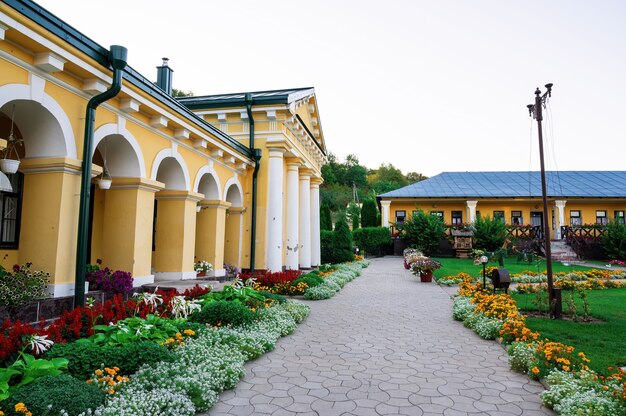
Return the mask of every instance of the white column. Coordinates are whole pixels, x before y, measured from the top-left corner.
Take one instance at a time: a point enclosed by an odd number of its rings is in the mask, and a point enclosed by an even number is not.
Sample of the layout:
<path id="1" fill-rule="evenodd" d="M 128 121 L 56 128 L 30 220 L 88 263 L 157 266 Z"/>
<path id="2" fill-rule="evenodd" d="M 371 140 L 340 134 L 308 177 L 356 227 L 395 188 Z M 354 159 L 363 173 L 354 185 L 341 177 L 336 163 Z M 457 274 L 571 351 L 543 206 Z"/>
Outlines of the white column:
<path id="1" fill-rule="evenodd" d="M 266 259 L 267 269 L 273 272 L 282 271 L 282 249 L 283 227 L 283 149 L 269 148 L 269 160 L 268 197 Z"/>
<path id="2" fill-rule="evenodd" d="M 565 225 L 564 218 L 565 220 L 564 212 L 564 208 L 566 204 L 567 200 L 557 200 L 556 199 L 555 204 L 557 208 L 557 226 L 555 232 L 555 237 L 556 239 L 560 239 L 562 238 L 561 233 L 561 227 Z"/>
<path id="3" fill-rule="evenodd" d="M 300 172 L 299 179 L 299 184 L 300 188 L 299 197 L 299 238 L 300 248 L 298 252 L 299 254 L 299 264 L 300 268 L 311 268 L 311 220 L 310 183 L 310 171 L 304 169 Z"/>
<path id="4" fill-rule="evenodd" d="M 467 207 L 469 211 L 469 221 L 470 223 L 474 223 L 476 219 L 476 210 L 477 202 L 479 201 L 468 201 L 470 200 L 466 201 Z"/>
<path id="5" fill-rule="evenodd" d="M 320 179 L 314 177 L 311 181 L 310 195 L 311 209 L 311 264 L 313 267 L 321 265 L 320 228 L 320 210 L 319 193 Z"/>
<path id="6" fill-rule="evenodd" d="M 286 204 L 287 210 L 286 214 L 287 218 L 286 242 L 285 247 L 286 259 L 285 263 L 287 269 L 297 270 L 299 266 L 299 189 L 299 162 L 289 162 L 287 165 L 287 187 Z"/>
<path id="7" fill-rule="evenodd" d="M 381 226 L 385 227 L 389 227 L 390 226 L 389 222 L 389 218 L 390 208 L 391 201 L 380 201 L 382 210 L 382 222 Z"/>

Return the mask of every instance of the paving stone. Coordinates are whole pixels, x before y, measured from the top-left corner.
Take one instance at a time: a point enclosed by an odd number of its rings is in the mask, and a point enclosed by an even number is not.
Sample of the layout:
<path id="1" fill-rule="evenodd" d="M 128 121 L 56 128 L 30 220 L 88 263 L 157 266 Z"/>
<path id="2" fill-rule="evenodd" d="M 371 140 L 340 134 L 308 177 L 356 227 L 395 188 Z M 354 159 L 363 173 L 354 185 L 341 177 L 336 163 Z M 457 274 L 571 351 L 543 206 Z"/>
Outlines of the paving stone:
<path id="1" fill-rule="evenodd" d="M 488 415 L 554 415 L 552 411 L 542 406 L 539 396 L 544 388 L 538 383 L 510 370 L 506 352 L 499 344 L 482 339 L 451 317 L 451 295 L 457 289 L 441 287 L 433 283 L 421 283 L 402 267 L 400 257 L 386 257 L 372 260 L 369 268 L 363 270 L 362 276 L 350 283 L 336 297 L 323 301 L 302 301 L 311 306 L 311 314 L 294 333 L 279 340 L 275 350 L 245 364 L 246 376 L 233 390 L 222 393 L 219 402 L 211 409 L 210 414 L 321 415 L 327 416 L 342 415 L 377 416 L 388 414 L 427 416 Z"/>

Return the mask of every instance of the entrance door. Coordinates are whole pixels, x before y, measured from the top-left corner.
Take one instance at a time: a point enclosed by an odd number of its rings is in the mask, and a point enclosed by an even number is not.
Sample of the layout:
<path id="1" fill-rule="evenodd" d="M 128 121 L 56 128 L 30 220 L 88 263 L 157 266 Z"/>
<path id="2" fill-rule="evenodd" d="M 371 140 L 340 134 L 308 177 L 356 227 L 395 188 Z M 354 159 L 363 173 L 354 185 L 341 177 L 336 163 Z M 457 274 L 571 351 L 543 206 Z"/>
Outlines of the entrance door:
<path id="1" fill-rule="evenodd" d="M 530 213 L 531 217 L 531 226 L 535 227 L 536 226 L 542 227 L 543 223 L 543 213 L 539 211 L 540 212 L 532 212 Z"/>

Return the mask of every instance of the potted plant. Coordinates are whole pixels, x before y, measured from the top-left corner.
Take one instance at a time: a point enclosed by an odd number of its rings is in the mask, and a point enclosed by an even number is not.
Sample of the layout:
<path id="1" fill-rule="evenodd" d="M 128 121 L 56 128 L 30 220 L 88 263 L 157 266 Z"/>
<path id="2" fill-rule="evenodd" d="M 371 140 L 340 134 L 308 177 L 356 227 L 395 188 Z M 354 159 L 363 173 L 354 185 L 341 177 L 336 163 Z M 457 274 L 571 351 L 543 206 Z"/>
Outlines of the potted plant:
<path id="1" fill-rule="evenodd" d="M 102 174 L 98 180 L 98 184 L 99 188 L 103 190 L 107 190 L 111 188 L 112 179 L 108 171 L 105 166 L 105 168 L 102 173 Z"/>
<path id="2" fill-rule="evenodd" d="M 17 146 L 23 146 L 23 140 L 15 137 L 14 132 L 14 117 L 12 114 L 11 123 L 11 127 L 8 139 L 7 140 L 7 146 L 4 150 L 4 157 L 0 161 L 0 171 L 6 174 L 12 174 L 16 173 L 20 165 L 19 154 L 17 150 Z M 8 158 L 13 152 L 17 160 Z"/>
<path id="3" fill-rule="evenodd" d="M 439 261 L 431 259 L 427 257 L 421 257 L 411 264 L 411 272 L 415 275 L 419 275 L 421 282 L 432 282 L 432 277 L 433 271 L 440 268 L 441 264 Z"/>
<path id="4" fill-rule="evenodd" d="M 197 277 L 204 277 L 209 270 L 210 272 L 213 268 L 212 264 L 206 261 L 199 261 L 194 264 L 194 269 L 197 273 Z"/>

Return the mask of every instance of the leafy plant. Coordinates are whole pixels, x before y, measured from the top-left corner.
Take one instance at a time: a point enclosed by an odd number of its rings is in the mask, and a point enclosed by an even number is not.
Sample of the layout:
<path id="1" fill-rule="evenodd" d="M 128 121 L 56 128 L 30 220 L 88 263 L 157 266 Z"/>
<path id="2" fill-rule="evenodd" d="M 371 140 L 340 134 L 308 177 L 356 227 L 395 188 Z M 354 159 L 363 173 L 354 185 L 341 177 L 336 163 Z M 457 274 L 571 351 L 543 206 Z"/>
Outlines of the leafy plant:
<path id="1" fill-rule="evenodd" d="M 495 251 L 501 248 L 506 238 L 507 234 L 506 224 L 499 219 L 493 219 L 489 216 L 477 216 L 474 225 L 474 247 L 489 251 Z"/>
<path id="2" fill-rule="evenodd" d="M 65 357 L 68 361 L 68 373 L 80 380 L 87 380 L 95 369 L 99 369 L 101 365 L 123 368 L 125 372 L 131 374 L 137 371 L 142 365 L 163 362 L 171 362 L 174 358 L 173 352 L 166 347 L 150 341 L 139 341 L 120 345 L 98 344 L 90 342 L 77 342 L 57 344 L 46 354 L 46 358 Z M 192 323 L 186 322 L 186 326 L 190 327 Z"/>
<path id="3" fill-rule="evenodd" d="M 352 230 L 358 229 L 360 226 L 361 216 L 361 212 L 360 207 L 355 203 L 353 202 L 348 205 L 346 214 L 352 226 Z"/>
<path id="4" fill-rule="evenodd" d="M 626 224 L 616 221 L 611 221 L 606 227 L 606 231 L 602 239 L 603 245 L 608 257 L 611 259 L 622 259 L 626 258 Z"/>
<path id="5" fill-rule="evenodd" d="M 310 273 L 301 276 L 293 282 L 292 281 L 292 285 L 296 285 L 299 283 L 305 283 L 308 287 L 312 287 L 317 286 L 323 283 L 324 279 L 314 274 Z"/>
<path id="6" fill-rule="evenodd" d="M 64 410 L 68 416 L 76 416 L 90 409 L 94 409 L 104 403 L 105 397 L 97 387 L 76 379 L 68 375 L 48 375 L 40 378 L 28 385 L 22 386 L 15 390 L 11 397 L 3 402 L 4 406 L 13 409 L 17 403 L 24 403 L 32 414 L 38 415 L 59 414 Z"/>
<path id="7" fill-rule="evenodd" d="M 162 342 L 166 339 L 171 337 L 179 331 L 173 320 L 150 314 L 145 317 L 147 318 L 133 317 L 118 321 L 115 325 L 95 325 L 93 328 L 94 334 L 87 339 L 80 340 L 77 342 L 90 342 L 98 344 L 119 345 L 140 341 L 152 341 L 158 343 Z"/>
<path id="8" fill-rule="evenodd" d="M 193 322 L 197 322 L 207 324 L 213 326 L 220 326 L 231 325 L 238 326 L 248 324 L 252 322 L 254 318 L 253 312 L 241 303 L 225 301 L 216 301 L 204 305 L 201 311 L 195 312 L 188 318 Z"/>
<path id="9" fill-rule="evenodd" d="M 437 251 L 441 239 L 445 237 L 445 226 L 439 218 L 433 215 L 427 214 L 421 210 L 416 210 L 410 218 L 403 223 L 395 223 L 396 227 L 400 233 L 401 237 L 406 241 L 409 246 L 416 248 L 422 251 L 427 255 L 431 255 Z"/>

